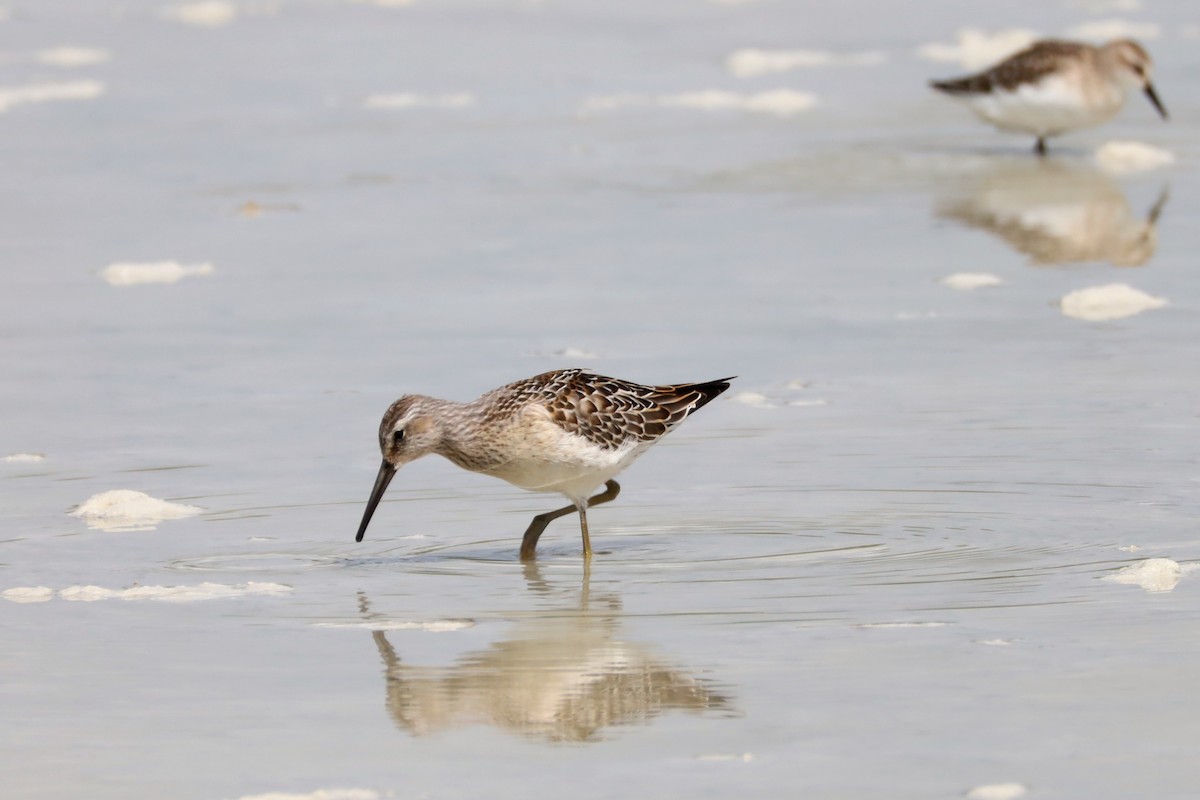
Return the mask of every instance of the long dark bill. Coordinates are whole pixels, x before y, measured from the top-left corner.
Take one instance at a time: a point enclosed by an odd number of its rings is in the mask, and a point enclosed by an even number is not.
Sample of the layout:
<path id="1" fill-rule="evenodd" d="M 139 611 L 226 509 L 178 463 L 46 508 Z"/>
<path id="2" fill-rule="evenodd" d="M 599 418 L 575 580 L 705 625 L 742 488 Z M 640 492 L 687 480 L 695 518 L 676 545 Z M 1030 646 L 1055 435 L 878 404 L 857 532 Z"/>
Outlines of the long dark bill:
<path id="1" fill-rule="evenodd" d="M 1152 84 L 1147 83 L 1144 89 L 1146 95 L 1164 120 L 1168 119 L 1168 114 L 1165 108 L 1161 102 Z"/>
<path id="2" fill-rule="evenodd" d="M 382 498 L 389 484 L 396 472 L 396 468 L 390 464 L 387 460 L 383 460 L 367 504 L 360 526 L 356 535 L 356 542 L 362 542 L 367 527 L 377 506 Z"/>

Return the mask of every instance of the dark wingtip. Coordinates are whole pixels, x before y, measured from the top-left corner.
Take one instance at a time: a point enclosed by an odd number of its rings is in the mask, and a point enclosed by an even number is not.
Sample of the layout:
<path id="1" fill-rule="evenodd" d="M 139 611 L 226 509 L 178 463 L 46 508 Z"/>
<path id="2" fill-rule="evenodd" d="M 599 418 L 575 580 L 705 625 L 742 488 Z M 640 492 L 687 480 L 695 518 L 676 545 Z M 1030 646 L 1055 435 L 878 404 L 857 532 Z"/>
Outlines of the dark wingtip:
<path id="1" fill-rule="evenodd" d="M 738 376 L 732 376 L 707 382 L 696 384 L 688 388 L 701 392 L 702 400 L 695 406 L 698 408 L 709 402 L 722 393 L 730 388 L 730 381 L 734 380 Z"/>

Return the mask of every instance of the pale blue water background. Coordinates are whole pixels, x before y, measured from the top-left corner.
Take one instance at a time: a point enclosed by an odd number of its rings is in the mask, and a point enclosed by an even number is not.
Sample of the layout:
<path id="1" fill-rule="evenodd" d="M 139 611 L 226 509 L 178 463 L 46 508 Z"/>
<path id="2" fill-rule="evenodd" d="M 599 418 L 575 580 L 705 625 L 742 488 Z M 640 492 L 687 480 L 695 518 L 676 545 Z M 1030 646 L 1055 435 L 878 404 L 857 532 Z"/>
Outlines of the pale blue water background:
<path id="1" fill-rule="evenodd" d="M 99 79 L 101 98 L 15 106 L 0 114 L 0 355 L 0 453 L 44 452 L 40 464 L 0 463 L 0 587 L 286 583 L 290 595 L 187 603 L 0 603 L 0 774 L 8 797 L 207 799 L 352 787 L 388 797 L 694 797 L 953 798 L 983 784 L 1019 782 L 1036 798 L 1194 798 L 1197 783 L 1198 576 L 1158 595 L 1102 579 L 1143 557 L 1200 561 L 1200 318 L 1197 314 L 1197 40 L 1200 10 L 1182 0 L 1100 15 L 1065 3 L 436 2 L 394 9 L 339 2 L 237 3 L 233 22 L 206 30 L 164 18 L 157 3 L 32 0 L 2 5 L 0 87 Z M 1086 172 L 1097 195 L 1123 197 L 1135 222 L 1169 190 L 1143 266 L 1121 269 L 1101 258 L 1043 269 L 1003 238 L 944 213 L 989 175 L 1030 170 L 1029 142 L 996 134 L 922 84 L 962 70 L 912 55 L 968 26 L 1053 32 L 1112 15 L 1164 27 L 1150 45 L 1170 125 L 1137 96 L 1114 124 L 1058 142 L 1053 162 Z M 589 515 L 599 554 L 585 584 L 573 520 L 555 522 L 543 539 L 540 573 L 524 572 L 514 554 L 530 516 L 559 504 L 429 459 L 402 471 L 360 546 L 352 538 L 378 462 L 374 429 L 387 403 L 406 391 L 461 399 L 545 369 L 578 365 L 648 383 L 739 376 L 734 387 L 625 473 L 621 498 Z M 815 93 L 820 104 L 795 117 L 640 107 L 581 117 L 591 96 L 783 88 Z M 93 494 L 122 487 L 201 506 L 207 513 L 144 532 L 96 532 L 65 513 Z M 884 66 L 831 66 L 753 78 L 730 76 L 722 59 L 738 47 L 885 52 Z M 1118 281 L 1171 300 L 1168 307 L 1113 323 L 1065 318 L 1056 303 L 1068 291 Z M 1171 168 L 1111 179 L 1089 167 L 1098 144 L 1129 137 L 1175 152 Z M 97 273 L 114 261 L 212 262 L 216 273 L 167 285 L 111 287 Z M 468 109 L 362 109 L 369 94 L 474 94 Z M 31 62 L 33 52 L 66 44 L 108 49 L 112 62 L 72 70 Z M 396 624 L 471 620 L 455 630 L 391 629 L 391 681 L 372 631 L 317 624 Z M 955 271 L 990 271 L 1006 283 L 967 294 L 936 282 Z M 766 394 L 772 409 L 738 402 L 737 392 Z M 254 219 L 237 213 L 248 200 L 265 207 Z"/>

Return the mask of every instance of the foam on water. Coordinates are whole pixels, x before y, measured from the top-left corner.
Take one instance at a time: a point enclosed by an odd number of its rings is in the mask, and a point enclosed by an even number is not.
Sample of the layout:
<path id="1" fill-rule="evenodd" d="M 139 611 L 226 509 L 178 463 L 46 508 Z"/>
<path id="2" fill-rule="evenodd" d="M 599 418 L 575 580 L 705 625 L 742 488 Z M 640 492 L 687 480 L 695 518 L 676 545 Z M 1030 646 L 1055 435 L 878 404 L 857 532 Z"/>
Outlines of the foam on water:
<path id="1" fill-rule="evenodd" d="M 1026 794 L 1029 789 L 1020 783 L 1010 782 L 1009 783 L 989 784 L 978 786 L 965 793 L 968 800 L 1013 800 Z"/>
<path id="2" fill-rule="evenodd" d="M 5 456 L 2 460 L 7 463 L 36 463 L 44 461 L 46 457 L 42 454 L 23 453 L 15 453 Z"/>
<path id="3" fill-rule="evenodd" d="M 1145 40 L 1155 39 L 1161 36 L 1162 29 L 1160 25 L 1153 23 L 1134 22 L 1117 18 L 1102 20 L 1098 20 L 1086 23 L 1070 28 L 1066 33 L 1069 37 L 1102 42 L 1123 38 L 1129 38 Z"/>
<path id="4" fill-rule="evenodd" d="M 350 629 L 362 629 L 376 631 L 411 630 L 418 630 L 435 633 L 457 631 L 475 626 L 475 621 L 466 619 L 449 619 L 423 622 L 398 620 L 375 620 L 348 622 L 324 622 L 314 623 L 312 627 Z"/>
<path id="5" fill-rule="evenodd" d="M 0 597 L 13 603 L 38 603 L 50 601 L 53 597 L 55 592 L 52 588 L 41 586 L 36 587 L 18 587 L 5 590 L 0 593 Z"/>
<path id="6" fill-rule="evenodd" d="M 110 531 L 153 530 L 161 521 L 185 518 L 201 513 L 204 509 L 194 506 L 174 503 L 152 497 L 139 491 L 121 489 L 108 491 L 94 495 L 69 513 L 85 521 L 89 528 Z"/>
<path id="7" fill-rule="evenodd" d="M 943 277 L 938 281 L 943 285 L 957 290 L 968 291 L 980 288 L 996 287 L 1005 283 L 999 277 L 989 273 L 965 272 L 960 272 Z"/>
<path id="8" fill-rule="evenodd" d="M 293 588 L 283 584 L 260 582 L 251 582 L 233 585 L 206 582 L 188 586 L 135 586 L 123 589 L 113 589 L 92 585 L 83 585 L 64 588 L 57 593 L 60 599 L 76 602 L 91 602 L 115 599 L 130 601 L 140 601 L 145 600 L 174 603 L 183 603 L 210 600 L 239 598 L 249 596 L 278 596 L 290 593 Z"/>
<path id="9" fill-rule="evenodd" d="M 1089 321 L 1104 321 L 1121 319 L 1133 316 L 1148 310 L 1162 308 L 1168 304 L 1168 299 L 1156 297 L 1123 283 L 1113 283 L 1076 290 L 1069 293 L 1060 300 L 1060 307 L 1063 314 L 1073 318 Z"/>
<path id="10" fill-rule="evenodd" d="M 69 68 L 94 65 L 111 61 L 111 54 L 106 49 L 64 46 L 40 51 L 36 54 L 35 59 L 38 63 Z"/>
<path id="11" fill-rule="evenodd" d="M 775 408 L 778 406 L 765 395 L 761 393 L 752 391 L 742 391 L 732 396 L 732 400 L 741 404 L 756 408 Z"/>
<path id="12" fill-rule="evenodd" d="M 238 800 L 378 800 L 382 796 L 375 790 L 350 788 L 323 788 L 306 793 L 271 792 L 267 793 L 241 796 Z"/>
<path id="13" fill-rule="evenodd" d="M 70 100 L 78 100 L 93 99 L 105 93 L 105 87 L 103 83 L 93 80 L 86 80 L 63 83 L 47 83 L 10 87 L 0 87 L 0 113 L 23 104 Z"/>
<path id="14" fill-rule="evenodd" d="M 1174 163 L 1176 159 L 1172 151 L 1135 141 L 1109 141 L 1097 148 L 1094 155 L 1095 163 L 1110 174 L 1121 175 L 1150 171 Z"/>
<path id="15" fill-rule="evenodd" d="M 838 53 L 821 50 L 767 50 L 752 48 L 744 48 L 733 52 L 726 59 L 725 63 L 728 70 L 737 77 L 750 77 L 799 69 L 838 65 L 868 66 L 886 63 L 887 54 L 877 51 L 850 53 Z"/>
<path id="16" fill-rule="evenodd" d="M 112 264 L 100 272 L 101 278 L 111 285 L 120 287 L 147 284 L 174 284 L 186 277 L 207 276 L 216 272 L 211 263 L 185 265 L 175 261 L 157 262 L 137 263 L 121 262 Z"/>
<path id="17" fill-rule="evenodd" d="M 1071 0 L 1070 6 L 1092 13 L 1131 12 L 1140 10 L 1142 6 L 1141 0 Z"/>
<path id="18" fill-rule="evenodd" d="M 1029 46 L 1038 36 L 1036 32 L 1025 29 L 1007 29 L 991 33 L 975 28 L 965 28 L 958 31 L 956 44 L 931 43 L 920 46 L 915 52 L 918 56 L 929 61 L 955 63 L 968 70 L 977 70 L 991 65 Z"/>
<path id="19" fill-rule="evenodd" d="M 1151 593 L 1163 593 L 1172 591 L 1177 585 L 1185 574 L 1200 569 L 1200 564 L 1181 564 L 1169 558 L 1150 558 L 1123 568 L 1113 574 L 1106 576 L 1105 580 L 1117 583 L 1138 586 Z"/>
<path id="20" fill-rule="evenodd" d="M 389 94 L 373 94 L 366 97 L 362 103 L 362 108 L 373 109 L 416 109 L 423 108 L 456 109 L 468 108 L 476 105 L 477 101 L 475 95 L 468 93 L 457 93 L 438 95 L 425 95 L 414 93 L 393 93 Z"/>
<path id="21" fill-rule="evenodd" d="M 817 103 L 816 96 L 810 93 L 784 89 L 776 89 L 747 95 L 721 90 L 708 90 L 668 95 L 659 98 L 658 104 L 667 107 L 691 108 L 710 111 L 739 110 L 783 116 L 788 116 L 808 110 Z"/>
<path id="22" fill-rule="evenodd" d="M 807 111 L 817 104 L 818 100 L 814 94 L 788 89 L 777 89 L 748 94 L 722 90 L 711 89 L 656 96 L 625 94 L 593 97 L 585 100 L 580 112 L 585 115 L 631 107 L 652 107 L 689 109 L 707 111 L 740 111 L 786 117 Z"/>
<path id="23" fill-rule="evenodd" d="M 163 17 L 189 25 L 212 28 L 223 26 L 233 21 L 238 15 L 238 10 L 235 4 L 226 0 L 202 0 L 204 1 L 166 7 L 161 11 Z"/>

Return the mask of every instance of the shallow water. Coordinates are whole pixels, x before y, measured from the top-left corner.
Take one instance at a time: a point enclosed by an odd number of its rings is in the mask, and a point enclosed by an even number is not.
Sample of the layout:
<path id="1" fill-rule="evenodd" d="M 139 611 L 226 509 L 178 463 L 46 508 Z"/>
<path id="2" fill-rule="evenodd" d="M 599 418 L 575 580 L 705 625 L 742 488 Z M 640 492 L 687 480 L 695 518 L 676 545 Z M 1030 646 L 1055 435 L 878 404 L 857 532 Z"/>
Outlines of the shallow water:
<path id="1" fill-rule="evenodd" d="M 1016 782 L 1032 797 L 1193 798 L 1200 778 L 1195 751 L 1200 466 L 1197 170 L 1196 10 L 1180 0 L 1126 13 L 1066 2 L 1016 13 L 1008 3 L 826 4 L 671 2 L 243 2 L 207 4 L 45 0 L 0 5 L 1 164 L 11 191 L 1 193 L 0 456 L 0 481 L 0 775 L 10 797 L 233 799 L 286 791 L 306 798 L 637 796 L 959 797 L 975 788 Z M 406 391 L 460 399 L 545 369 L 577 365 L 647 383 L 739 376 L 733 386 L 624 474 L 620 499 L 589 514 L 597 556 L 585 573 L 572 519 L 548 528 L 536 569 L 515 560 L 529 517 L 559 504 L 428 458 L 400 472 L 361 545 L 352 539 L 378 463 L 374 430 L 387 403 Z M 1044 164 L 922 85 L 963 68 L 915 54 L 968 28 L 1055 33 L 1121 15 L 1155 25 L 1156 85 L 1173 118 L 1166 125 L 1136 96 L 1115 123 L 1057 141 Z M 204 511 L 106 530 L 67 513 L 92 496 L 125 488 Z M 1122 283 L 1168 303 L 1108 322 L 1071 318 L 1060 303 L 1071 291 Z M 1095 165 L 1097 147 L 1130 139 L 1172 152 L 1174 164 L 1118 176 Z M 742 49 L 827 52 L 812 66 L 739 78 L 725 58 Z M 813 107 L 785 114 L 759 95 L 779 88 L 815 96 Z M 967 291 L 941 282 L 956 273 L 987 273 L 1000 283 Z M 58 59 L 38 55 L 67 46 L 109 55 Z M 1181 567 L 1120 573 L 1152 557 Z"/>

